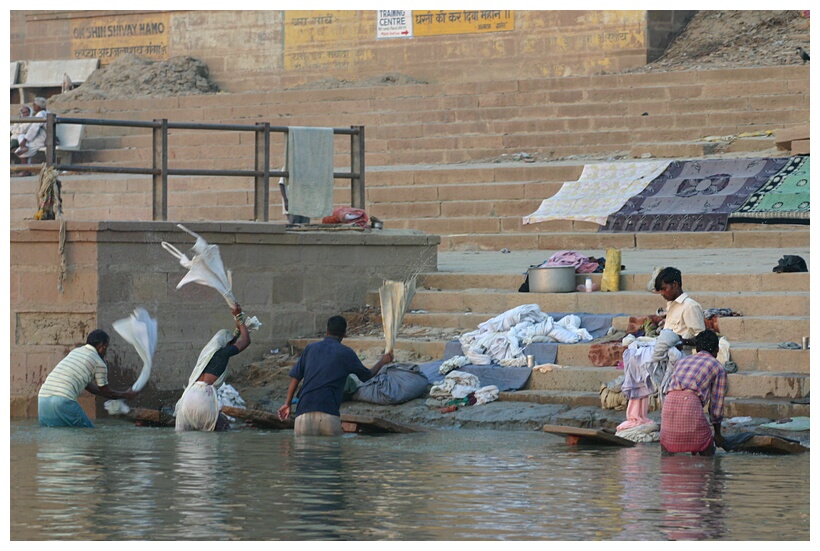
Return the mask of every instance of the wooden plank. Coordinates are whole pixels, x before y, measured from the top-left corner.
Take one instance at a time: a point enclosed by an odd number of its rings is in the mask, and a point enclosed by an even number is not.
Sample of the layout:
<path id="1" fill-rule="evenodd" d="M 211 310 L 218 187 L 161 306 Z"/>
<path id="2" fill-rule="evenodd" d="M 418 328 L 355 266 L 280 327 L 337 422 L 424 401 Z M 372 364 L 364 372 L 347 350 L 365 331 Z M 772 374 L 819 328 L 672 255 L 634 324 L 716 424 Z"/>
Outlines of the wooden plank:
<path id="1" fill-rule="evenodd" d="M 175 426 L 175 417 L 171 415 L 166 414 L 159 410 L 140 408 L 131 408 L 127 415 L 127 417 L 136 421 L 138 425 L 147 426 Z"/>
<path id="2" fill-rule="evenodd" d="M 600 429 L 595 429 L 557 425 L 544 425 L 542 431 L 565 436 L 567 445 L 599 445 L 629 447 L 635 447 L 635 442 L 616 436 L 613 434 Z"/>
<path id="3" fill-rule="evenodd" d="M 781 455 L 803 453 L 810 450 L 799 443 L 790 441 L 776 436 L 764 435 L 756 435 L 734 449 L 733 452 L 759 453 L 764 454 Z"/>
<path id="4" fill-rule="evenodd" d="M 392 422 L 378 417 L 342 414 L 341 419 L 344 431 L 367 434 L 380 433 L 404 433 L 425 432 L 429 430 L 423 427 Z M 258 427 L 281 430 L 294 428 L 294 419 L 280 420 L 277 414 L 261 410 L 223 406 L 222 411 L 225 415 L 246 421 Z M 132 408 L 127 416 L 141 424 L 153 426 L 175 426 L 175 418 L 158 410 L 139 408 Z"/>
<path id="5" fill-rule="evenodd" d="M 255 410 L 243 408 L 238 408 L 227 406 L 222 406 L 222 412 L 231 417 L 244 420 L 249 421 L 253 424 L 267 428 L 280 429 L 291 429 L 295 426 L 293 419 L 287 419 L 284 421 L 279 420 L 278 415 L 276 414 L 260 410 Z"/>
<path id="6" fill-rule="evenodd" d="M 341 419 L 344 428 L 345 423 L 356 426 L 355 432 L 360 433 L 404 433 L 427 432 L 429 429 L 423 427 L 392 422 L 378 417 L 365 416 L 346 414 L 342 414 Z"/>

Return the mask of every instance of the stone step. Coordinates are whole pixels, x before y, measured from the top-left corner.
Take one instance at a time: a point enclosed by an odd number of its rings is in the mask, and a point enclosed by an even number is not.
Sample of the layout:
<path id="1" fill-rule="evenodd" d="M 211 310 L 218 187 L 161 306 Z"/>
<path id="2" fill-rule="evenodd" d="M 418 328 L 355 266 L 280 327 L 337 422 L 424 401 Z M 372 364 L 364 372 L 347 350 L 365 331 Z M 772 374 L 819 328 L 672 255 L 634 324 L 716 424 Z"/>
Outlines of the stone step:
<path id="1" fill-rule="evenodd" d="M 395 218 L 385 214 L 379 217 L 384 220 L 386 227 L 401 229 L 422 229 L 427 233 L 442 235 L 483 234 L 520 234 L 531 235 L 552 232 L 582 232 L 591 233 L 598 232 L 600 225 L 590 222 L 567 220 L 554 220 L 541 223 L 524 225 L 522 216 L 480 216 L 421 218 L 412 216 L 412 206 L 408 203 L 407 215 L 412 217 L 405 218 Z M 526 201 L 526 214 L 530 214 L 535 211 L 540 204 L 541 199 Z M 384 204 L 368 206 L 368 210 L 384 212 Z"/>
<path id="2" fill-rule="evenodd" d="M 427 202 L 489 201 L 512 201 L 516 200 L 539 201 L 557 194 L 563 184 L 562 182 L 519 181 L 472 183 L 457 183 L 393 185 L 388 186 L 378 185 L 367 186 L 367 202 L 372 205 L 393 205 L 406 203 Z M 367 174 L 368 181 L 376 179 Z M 453 176 L 458 177 L 454 170 Z"/>
<path id="3" fill-rule="evenodd" d="M 273 106 L 281 108 L 299 104 L 306 98 L 332 105 L 337 102 L 373 100 L 394 100 L 405 103 L 405 110 L 417 105 L 406 100 L 417 99 L 451 101 L 453 97 L 483 95 L 487 96 L 517 93 L 549 92 L 553 101 L 559 101 L 563 98 L 589 101 L 604 95 L 609 102 L 613 90 L 622 89 L 636 94 L 645 89 L 658 89 L 663 98 L 676 99 L 682 95 L 667 95 L 666 90 L 687 90 L 686 98 L 696 96 L 695 91 L 707 96 L 720 97 L 729 92 L 742 93 L 771 93 L 790 88 L 784 85 L 796 80 L 808 80 L 809 65 L 786 65 L 749 68 L 722 68 L 684 71 L 576 76 L 519 80 L 470 82 L 447 84 L 436 83 L 306 90 L 278 90 L 274 92 L 251 92 L 242 94 L 244 105 L 251 106 L 250 112 Z M 225 104 L 224 96 L 183 96 L 178 98 L 158 98 L 153 102 L 137 99 L 124 101 L 114 109 L 127 110 L 140 106 L 154 105 L 158 108 L 202 109 Z M 249 108 L 237 109 L 235 117 L 248 116 Z M 87 102 L 93 106 L 103 102 Z M 277 114 L 286 109 L 276 109 Z"/>
<path id="4" fill-rule="evenodd" d="M 216 121 L 228 124 L 246 124 L 261 117 L 269 119 L 271 111 L 279 114 L 272 124 L 320 126 L 345 126 L 349 124 L 362 124 L 386 131 L 384 135 L 378 133 L 373 138 L 441 136 L 475 133 L 489 136 L 514 135 L 545 131 L 611 130 L 625 127 L 623 115 L 636 116 L 647 115 L 633 121 L 637 128 L 703 129 L 708 136 L 716 128 L 728 130 L 717 134 L 728 134 L 752 124 L 779 126 L 789 121 L 789 112 L 802 111 L 804 121 L 808 112 L 808 80 L 794 80 L 794 90 L 787 89 L 783 82 L 756 83 L 743 89 L 726 86 L 695 96 L 701 89 L 689 87 L 686 92 L 694 97 L 670 98 L 663 87 L 649 87 L 608 90 L 601 94 L 562 91 L 558 93 L 510 91 L 498 94 L 462 94 L 454 96 L 431 96 L 429 89 L 422 93 L 423 102 L 415 103 L 407 99 L 333 100 L 322 113 L 316 113 L 310 96 L 315 96 L 316 91 L 306 91 L 301 98 L 291 103 L 254 105 L 238 116 L 236 107 L 216 106 L 199 109 L 142 107 L 138 102 L 129 102 L 134 108 L 129 111 L 108 111 L 108 118 L 137 118 L 140 111 L 151 110 L 152 116 L 177 120 L 182 115 L 192 122 Z M 146 132 L 108 130 L 99 134 L 115 137 L 119 134 L 146 136 Z M 399 130 L 402 126 L 406 127 L 424 123 L 432 126 Z M 226 96 L 224 102 L 236 101 L 236 96 Z M 613 114 L 613 104 L 617 105 L 617 114 Z M 177 129 L 173 135 L 185 134 Z M 659 97 L 648 98 L 647 93 Z M 443 124 L 457 124 L 449 128 Z"/>
<path id="5" fill-rule="evenodd" d="M 445 187 L 453 185 L 464 185 L 511 182 L 521 182 L 528 184 L 540 182 L 559 183 L 570 180 L 576 180 L 582 172 L 585 163 L 577 161 L 556 161 L 548 164 L 542 163 L 484 163 L 472 165 L 422 166 L 368 166 L 367 171 L 368 186 L 432 186 Z"/>
<path id="6" fill-rule="evenodd" d="M 533 370 L 529 379 L 524 388 L 528 390 L 570 391 L 575 392 L 597 392 L 601 386 L 606 384 L 623 374 L 623 370 L 619 370 L 613 367 L 567 366 L 563 366 L 544 373 L 537 370 Z"/>
<path id="7" fill-rule="evenodd" d="M 689 249 L 712 248 L 809 248 L 810 232 L 806 226 L 797 226 L 802 229 L 786 231 L 749 231 L 642 233 L 635 234 L 625 233 L 578 233 L 564 232 L 537 234 L 507 233 L 503 234 L 459 234 L 441 235 L 441 242 L 439 250 L 449 251 L 468 250 L 500 250 L 504 248 L 512 250 L 566 250 L 618 248 L 659 249 L 680 248 Z"/>
<path id="8" fill-rule="evenodd" d="M 724 317 L 719 319 L 718 323 L 721 334 L 731 342 L 764 342 L 777 343 L 787 341 L 800 343 L 803 336 L 810 336 L 810 316 L 744 316 L 742 317 Z M 628 325 L 628 318 L 614 318 L 613 325 L 617 329 L 626 329 Z"/>
<path id="9" fill-rule="evenodd" d="M 739 371 L 728 376 L 729 389 L 727 396 L 742 398 L 776 397 L 793 399 L 803 397 L 809 390 L 810 377 L 808 374 L 776 373 L 756 371 Z M 623 374 L 622 370 L 605 367 L 589 367 L 568 366 L 543 373 L 534 369 L 525 388 L 529 390 L 578 391 L 598 391 L 602 384 L 606 384 Z"/>
<path id="10" fill-rule="evenodd" d="M 645 315 L 665 306 L 665 301 L 659 295 L 643 291 L 544 293 L 520 293 L 515 290 L 476 289 L 465 291 L 434 291 L 418 290 L 411 302 L 409 316 L 426 316 L 415 311 L 426 311 L 432 314 L 460 314 L 469 313 L 474 317 L 489 313 L 490 317 L 524 304 L 536 304 L 545 312 L 576 312 Z M 744 317 L 725 317 L 720 319 L 722 329 L 724 321 L 736 324 L 744 319 L 754 321 L 756 316 L 775 316 L 808 317 L 810 313 L 809 293 L 789 291 L 765 292 L 736 292 L 729 294 L 725 291 L 703 291 L 692 296 L 704 308 L 730 308 L 734 311 L 742 313 Z M 369 304 L 378 304 L 378 293 L 372 291 L 367 298 Z M 438 325 L 438 323 L 424 323 L 422 317 L 407 322 L 419 325 Z M 582 283 L 584 278 L 576 276 L 576 280 Z M 792 319 L 784 319 L 783 323 L 791 323 Z M 519 284 L 524 280 L 522 275 Z"/>
<path id="11" fill-rule="evenodd" d="M 243 103 L 248 107 L 241 109 L 236 106 L 236 95 L 183 97 L 176 101 L 156 101 L 149 105 L 145 100 L 133 99 L 124 101 L 114 109 L 126 112 L 152 106 L 158 110 L 178 109 L 201 113 L 205 116 L 233 117 L 238 119 L 271 110 L 281 116 L 310 113 L 304 105 L 319 102 L 328 105 L 328 110 L 345 113 L 359 111 L 364 104 L 385 104 L 389 110 L 406 111 L 419 106 L 417 100 L 424 100 L 437 108 L 451 108 L 465 105 L 465 99 L 482 98 L 481 105 L 516 104 L 515 96 L 524 96 L 521 105 L 566 103 L 570 104 L 626 102 L 630 100 L 647 102 L 676 100 L 720 98 L 732 95 L 747 97 L 775 95 L 799 89 L 808 78 L 808 66 L 791 66 L 728 70 L 720 69 L 644 74 L 606 75 L 467 83 L 449 85 L 427 84 L 308 90 L 284 90 L 268 93 L 242 93 Z M 86 102 L 93 108 L 98 102 Z"/>
<path id="12" fill-rule="evenodd" d="M 596 406 L 600 407 L 600 397 L 598 392 L 574 391 L 520 390 L 515 391 L 504 391 L 499 393 L 499 401 L 512 402 L 521 402 L 543 404 L 560 404 L 572 407 Z"/>
<path id="13" fill-rule="evenodd" d="M 730 351 L 731 359 L 737 363 L 741 372 L 756 371 L 797 373 L 810 374 L 810 350 L 779 349 L 775 343 L 755 342 L 731 342 Z M 569 345 L 559 345 L 556 361 L 559 365 L 574 366 L 590 366 L 589 351 L 592 345 L 583 343 Z"/>
<path id="14" fill-rule="evenodd" d="M 725 418 L 740 417 L 766 418 L 775 420 L 793 417 L 810 417 L 810 406 L 801 404 L 792 404 L 791 399 L 773 398 L 737 398 L 727 397 L 724 403 L 724 412 Z"/>
<path id="15" fill-rule="evenodd" d="M 806 273 L 722 274 L 718 277 L 713 274 L 685 274 L 685 287 L 689 294 L 706 291 L 717 292 L 736 292 L 739 288 L 746 292 L 774 292 L 778 291 L 799 292 L 810 292 L 810 274 Z M 516 290 L 523 283 L 528 265 L 524 265 L 520 273 L 510 274 L 491 274 L 438 272 L 419 274 L 416 283 L 417 289 L 429 289 L 439 291 L 456 291 L 469 289 L 508 290 Z M 651 275 L 647 273 L 630 273 L 622 271 L 620 277 L 620 286 L 622 291 L 644 291 Z M 601 283 L 602 273 L 576 274 L 576 282 L 581 285 L 588 276 L 597 284 Z M 580 251 L 596 258 L 605 256 L 605 251 Z M 542 258 L 544 255 L 533 256 L 533 265 L 548 260 L 549 256 Z M 622 260 L 629 270 L 628 252 L 624 250 Z"/>
<path id="16" fill-rule="evenodd" d="M 809 317 L 770 316 L 764 317 L 744 317 L 721 317 L 718 322 L 720 331 L 731 343 L 754 342 L 767 342 L 776 344 L 784 341 L 801 342 L 803 336 L 810 336 L 810 324 Z M 477 329 L 478 325 L 509 309 L 505 308 L 494 313 L 464 312 L 459 313 L 451 312 L 415 313 L 411 311 L 406 314 L 403 323 L 409 326 L 416 326 L 440 328 L 450 328 L 466 333 Z M 625 330 L 628 324 L 628 317 L 614 317 L 613 324 L 616 329 Z M 588 312 L 588 309 L 551 309 L 541 306 L 543 312 Z"/>
<path id="17" fill-rule="evenodd" d="M 498 216 L 494 215 L 447 217 L 443 216 L 431 217 L 413 216 L 412 203 L 403 204 L 400 209 L 393 209 L 388 202 L 373 203 L 367 201 L 367 211 L 380 212 L 386 227 L 397 229 L 420 229 L 428 233 L 446 236 L 451 235 L 459 236 L 465 234 L 501 234 L 508 235 L 523 234 L 528 235 L 550 233 L 572 233 L 576 232 L 597 233 L 601 226 L 593 222 L 569 220 L 553 220 L 531 224 L 524 224 L 522 216 Z M 734 223 L 730 221 L 726 231 L 788 231 L 805 229 L 807 225 L 800 223 L 771 225 L 767 224 Z M 520 209 L 528 214 L 535 213 L 543 198 L 519 200 L 528 207 Z"/>
<path id="18" fill-rule="evenodd" d="M 724 403 L 724 410 L 725 420 L 734 417 L 750 417 L 776 420 L 789 417 L 810 416 L 810 405 L 792 404 L 789 398 L 747 398 L 727 397 Z M 600 407 L 599 392 L 527 390 L 499 392 L 499 401 L 507 401 L 526 402 L 542 404 L 561 404 L 573 407 L 596 406 Z"/>
<path id="19" fill-rule="evenodd" d="M 805 122 L 809 118 L 808 70 L 795 67 L 759 72 L 757 79 L 749 73 L 702 71 L 688 72 L 689 81 L 670 86 L 656 85 L 670 76 L 653 74 L 650 78 L 583 78 L 575 80 L 513 81 L 485 85 L 448 87 L 429 85 L 363 89 L 282 91 L 275 94 L 244 94 L 162 101 L 128 100 L 105 116 L 121 119 L 164 117 L 195 122 L 251 123 L 277 113 L 274 125 L 343 126 L 361 123 L 370 129 L 367 151 L 368 164 L 425 163 L 474 161 L 498 156 L 499 152 L 531 148 L 554 157 L 620 151 L 637 156 L 647 153 L 677 157 L 704 154 L 704 144 L 686 143 L 708 134 L 725 135 L 754 130 L 778 129 Z M 200 158 L 205 165 L 215 168 L 252 153 L 252 140 L 239 133 L 230 133 L 218 146 L 184 131 L 172 131 L 175 147 L 192 149 L 180 158 Z M 96 154 L 84 154 L 87 161 L 104 159 L 124 166 L 137 150 L 151 151 L 148 133 L 108 128 L 89 130 Z M 734 151 L 757 151 L 770 146 L 763 140 L 733 143 Z M 124 160 L 106 156 L 105 149 L 134 148 Z M 97 114 L 98 102 L 79 102 L 74 111 L 88 110 Z M 274 140 L 273 155 L 281 155 L 282 144 Z M 781 75 L 780 79 L 758 80 L 763 74 Z M 318 114 L 313 107 L 320 102 L 329 107 Z M 742 80 L 715 81 L 716 75 Z M 638 84 L 604 86 L 601 82 Z"/>
<path id="20" fill-rule="evenodd" d="M 810 350 L 777 349 L 774 343 L 731 343 L 731 357 L 739 366 L 739 373 L 758 372 L 781 373 L 794 373 L 806 375 L 810 374 Z M 442 359 L 447 341 L 439 339 L 405 338 L 400 336 L 395 343 L 395 349 L 410 352 L 427 359 L 419 361 Z M 571 345 L 558 345 L 556 364 L 566 366 L 590 366 L 589 356 L 590 344 L 579 343 Z M 385 340 L 378 337 L 349 337 L 344 340 L 345 344 L 360 353 L 370 350 L 384 350 Z M 290 339 L 289 344 L 296 350 L 302 350 L 306 345 L 320 339 L 316 338 Z"/>
<path id="21" fill-rule="evenodd" d="M 699 129 L 690 129 L 673 141 L 668 137 L 661 139 L 664 133 L 661 129 L 654 132 L 659 142 L 652 141 L 652 135 L 641 136 L 639 141 L 630 131 L 619 135 L 604 131 L 585 133 L 568 132 L 519 135 L 514 138 L 490 140 L 487 136 L 442 138 L 434 136 L 410 140 L 385 142 L 369 134 L 366 149 L 366 164 L 430 164 L 479 162 L 491 160 L 503 154 L 512 155 L 522 151 L 551 159 L 560 159 L 578 155 L 627 156 L 633 158 L 675 158 L 698 157 L 720 152 L 714 143 L 697 141 L 703 134 Z M 177 159 L 171 164 L 172 168 L 241 169 L 254 159 L 252 146 L 211 146 L 198 147 L 173 147 L 172 155 Z M 133 149 L 121 149 L 107 144 L 102 148 L 90 149 L 76 155 L 75 163 L 96 163 L 124 167 L 142 166 L 150 161 L 151 145 Z M 775 156 L 787 153 L 774 149 L 774 141 L 745 141 L 743 148 L 736 146 L 732 150 L 759 154 L 766 153 Z M 349 165 L 349 155 L 337 153 L 334 159 L 336 166 Z M 713 133 L 722 134 L 736 132 L 734 127 L 713 127 Z M 272 158 L 283 158 L 282 149 L 271 151 Z M 807 112 L 793 117 L 800 122 L 807 120 Z M 746 131 L 771 129 L 768 123 L 760 128 L 748 127 Z M 190 165 L 192 158 L 205 165 Z M 305 122 L 304 126 L 322 126 Z"/>

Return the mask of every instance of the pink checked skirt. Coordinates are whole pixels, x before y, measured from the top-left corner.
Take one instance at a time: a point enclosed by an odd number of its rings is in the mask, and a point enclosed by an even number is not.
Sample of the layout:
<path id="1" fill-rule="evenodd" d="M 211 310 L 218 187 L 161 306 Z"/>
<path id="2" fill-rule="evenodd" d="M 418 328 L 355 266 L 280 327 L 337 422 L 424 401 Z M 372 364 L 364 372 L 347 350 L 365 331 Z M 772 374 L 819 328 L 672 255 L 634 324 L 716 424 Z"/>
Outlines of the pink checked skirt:
<path id="1" fill-rule="evenodd" d="M 667 451 L 674 453 L 690 452 L 694 453 L 704 451 L 710 447 L 713 440 L 713 432 L 704 412 L 699 397 L 694 392 L 687 390 L 673 391 L 666 394 L 662 407 L 660 442 Z"/>

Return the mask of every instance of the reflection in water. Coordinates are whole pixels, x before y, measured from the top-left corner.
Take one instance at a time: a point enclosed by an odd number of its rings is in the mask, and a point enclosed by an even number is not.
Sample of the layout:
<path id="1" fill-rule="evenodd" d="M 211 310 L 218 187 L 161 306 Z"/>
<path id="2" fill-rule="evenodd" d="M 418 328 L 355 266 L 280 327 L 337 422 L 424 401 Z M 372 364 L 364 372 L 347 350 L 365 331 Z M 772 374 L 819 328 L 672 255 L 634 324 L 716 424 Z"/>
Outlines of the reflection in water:
<path id="1" fill-rule="evenodd" d="M 621 521 L 623 525 L 623 531 L 614 539 L 623 540 L 647 540 L 662 539 L 663 535 L 657 530 L 657 526 L 653 523 L 647 523 L 647 519 L 652 517 L 652 511 L 658 511 L 661 497 L 657 487 L 657 453 L 648 453 L 647 445 L 630 448 L 622 449 L 618 456 L 621 487 L 620 499 Z"/>
<path id="2" fill-rule="evenodd" d="M 628 449 L 568 447 L 559 438 L 536 432 L 515 433 L 457 430 L 420 434 L 326 438 L 294 437 L 292 431 L 237 430 L 224 433 L 176 432 L 171 429 L 138 428 L 118 421 L 100 422 L 96 430 L 42 429 L 34 423 L 14 421 L 10 433 L 11 540 L 524 540 L 809 539 L 809 456 L 778 457 L 726 454 L 713 458 L 677 456 L 661 458 L 657 445 L 641 445 Z"/>
<path id="3" fill-rule="evenodd" d="M 230 469 L 232 461 L 220 454 L 220 449 L 224 434 L 209 432 L 186 431 L 175 434 L 175 454 L 172 468 L 174 489 L 171 493 L 171 504 L 170 509 L 177 523 L 199 539 L 227 539 L 231 534 L 225 529 L 226 521 L 231 511 L 229 499 L 232 476 Z M 232 449 L 225 452 L 232 453 Z"/>
<path id="4" fill-rule="evenodd" d="M 724 534 L 725 530 L 723 510 L 723 477 L 720 468 L 722 458 L 718 456 L 709 457 L 686 455 L 661 456 L 661 474 L 660 489 L 663 500 L 663 515 L 661 529 L 670 540 L 687 540 L 720 539 Z"/>
<path id="5" fill-rule="evenodd" d="M 62 532 L 61 527 L 68 527 L 71 532 L 79 531 L 85 537 L 93 539 L 93 526 L 89 525 L 88 518 L 99 498 L 98 486 L 105 477 L 103 472 L 104 468 L 93 448 L 93 441 L 82 436 L 74 440 L 62 438 L 67 431 L 55 428 L 41 429 L 51 434 L 53 444 L 36 452 L 36 482 L 34 486 L 36 500 L 46 506 L 35 510 L 37 519 L 32 526 L 38 528 L 55 527 L 54 538 L 68 536 L 69 532 Z"/>

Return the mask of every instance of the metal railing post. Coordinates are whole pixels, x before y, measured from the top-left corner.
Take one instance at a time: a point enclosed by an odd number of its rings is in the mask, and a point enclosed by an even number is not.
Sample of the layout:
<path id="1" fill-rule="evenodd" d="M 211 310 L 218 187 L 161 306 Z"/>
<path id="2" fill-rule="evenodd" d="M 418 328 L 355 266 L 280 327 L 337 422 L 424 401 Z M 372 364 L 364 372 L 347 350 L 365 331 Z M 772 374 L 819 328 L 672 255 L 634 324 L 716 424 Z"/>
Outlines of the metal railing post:
<path id="1" fill-rule="evenodd" d="M 256 123 L 261 128 L 255 132 L 255 170 L 262 173 L 254 177 L 254 220 L 267 222 L 269 220 L 270 166 L 270 123 Z"/>
<path id="2" fill-rule="evenodd" d="M 53 113 L 47 113 L 46 122 L 46 165 L 50 167 L 55 164 L 56 154 L 56 115 Z"/>
<path id="3" fill-rule="evenodd" d="M 153 177 L 152 220 L 167 220 L 168 168 L 168 120 L 164 119 L 158 120 L 154 118 L 154 122 L 160 122 L 161 126 L 153 128 L 153 169 L 160 171 L 154 173 Z"/>
<path id="4" fill-rule="evenodd" d="M 365 209 L 365 126 L 351 126 L 351 129 L 358 130 L 351 135 L 351 206 L 355 208 Z"/>

